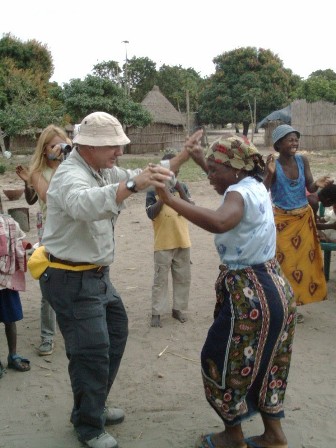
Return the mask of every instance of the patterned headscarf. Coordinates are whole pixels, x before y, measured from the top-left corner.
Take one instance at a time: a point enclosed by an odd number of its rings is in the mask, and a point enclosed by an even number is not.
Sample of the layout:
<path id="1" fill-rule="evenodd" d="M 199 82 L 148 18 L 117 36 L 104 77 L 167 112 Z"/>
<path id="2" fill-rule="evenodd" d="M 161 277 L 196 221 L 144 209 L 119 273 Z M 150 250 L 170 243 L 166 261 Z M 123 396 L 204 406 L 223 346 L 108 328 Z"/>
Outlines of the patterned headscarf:
<path id="1" fill-rule="evenodd" d="M 246 171 L 251 171 L 258 167 L 262 171 L 265 165 L 262 159 L 262 156 L 254 145 L 240 137 L 236 136 L 221 138 L 213 143 L 208 150 L 206 154 L 206 158 L 215 162 L 229 166 L 236 169 L 242 169 Z"/>

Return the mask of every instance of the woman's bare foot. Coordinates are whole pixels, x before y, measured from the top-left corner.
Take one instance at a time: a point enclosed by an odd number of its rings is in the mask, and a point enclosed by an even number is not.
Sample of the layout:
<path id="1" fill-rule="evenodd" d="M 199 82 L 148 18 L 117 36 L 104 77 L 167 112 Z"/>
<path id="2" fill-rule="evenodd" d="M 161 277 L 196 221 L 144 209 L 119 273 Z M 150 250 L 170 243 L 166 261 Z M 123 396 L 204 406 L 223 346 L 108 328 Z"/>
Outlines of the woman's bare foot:
<path id="1" fill-rule="evenodd" d="M 281 425 L 281 419 L 273 419 L 263 414 L 261 415 L 264 425 L 265 429 L 263 434 L 247 439 L 247 444 L 249 439 L 254 442 L 257 446 L 268 448 L 288 448 L 287 439 Z"/>
<path id="2" fill-rule="evenodd" d="M 188 320 L 185 314 L 178 310 L 174 310 L 173 308 L 172 313 L 172 317 L 178 320 L 182 323 L 184 323 Z"/>
<path id="3" fill-rule="evenodd" d="M 151 323 L 151 327 L 162 327 L 162 325 L 160 319 L 160 315 L 152 315 Z"/>
<path id="4" fill-rule="evenodd" d="M 226 431 L 220 433 L 216 433 L 205 436 L 202 437 L 196 446 L 206 447 L 211 444 L 209 444 L 206 439 L 210 440 L 210 441 L 215 448 L 248 448 L 242 434 L 234 438 L 228 435 Z"/>
<path id="5" fill-rule="evenodd" d="M 274 438 L 266 437 L 265 435 L 261 435 L 259 436 L 251 437 L 246 439 L 248 445 L 249 447 L 249 441 L 253 441 L 253 443 L 257 446 L 261 448 L 288 448 L 288 446 L 286 438 Z"/>

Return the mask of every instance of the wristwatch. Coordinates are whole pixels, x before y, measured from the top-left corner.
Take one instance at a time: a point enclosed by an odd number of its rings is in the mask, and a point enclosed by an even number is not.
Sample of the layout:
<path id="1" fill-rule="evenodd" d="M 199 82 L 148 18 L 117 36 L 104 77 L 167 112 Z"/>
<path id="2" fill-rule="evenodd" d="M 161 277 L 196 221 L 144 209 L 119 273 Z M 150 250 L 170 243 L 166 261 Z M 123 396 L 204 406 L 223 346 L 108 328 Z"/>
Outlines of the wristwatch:
<path id="1" fill-rule="evenodd" d="M 126 188 L 130 191 L 134 193 L 136 193 L 139 191 L 136 188 L 136 184 L 134 180 L 132 179 L 131 179 L 126 182 Z"/>

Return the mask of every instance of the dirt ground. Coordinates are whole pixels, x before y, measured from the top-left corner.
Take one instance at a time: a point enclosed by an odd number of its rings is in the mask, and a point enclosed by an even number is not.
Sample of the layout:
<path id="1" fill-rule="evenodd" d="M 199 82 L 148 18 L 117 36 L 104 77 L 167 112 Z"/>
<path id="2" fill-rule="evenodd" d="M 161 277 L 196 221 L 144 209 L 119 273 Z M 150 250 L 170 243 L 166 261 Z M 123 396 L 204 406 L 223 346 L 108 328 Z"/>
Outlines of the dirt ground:
<path id="1" fill-rule="evenodd" d="M 122 212 L 116 228 L 116 257 L 111 269 L 111 279 L 123 298 L 129 317 L 129 338 L 119 373 L 109 398 L 111 404 L 125 409 L 126 418 L 123 424 L 111 428 L 111 432 L 117 439 L 121 448 L 192 448 L 200 433 L 222 431 L 222 424 L 205 400 L 201 379 L 199 358 L 202 345 L 211 322 L 215 300 L 214 283 L 218 273 L 218 257 L 214 248 L 212 235 L 190 224 L 192 247 L 192 283 L 187 323 L 181 324 L 168 314 L 163 319 L 163 328 L 150 328 L 151 288 L 153 276 L 152 225 L 145 213 L 145 196 L 140 193 L 129 198 L 127 209 Z M 0 448 L 71 448 L 80 447 L 69 420 L 72 398 L 62 337 L 57 333 L 55 351 L 51 356 L 42 358 L 36 352 L 39 342 L 40 312 L 40 293 L 38 283 L 27 274 L 27 290 L 21 294 L 25 318 L 18 323 L 18 352 L 31 360 L 31 371 L 23 374 L 9 369 L 0 382 L 1 401 L 0 412 Z M 302 307 L 305 323 L 298 325 L 286 398 L 286 415 L 284 426 L 291 448 L 328 448 L 336 446 L 336 363 L 334 343 L 336 336 L 335 316 L 336 312 L 335 288 L 336 268 L 333 254 L 327 301 Z M 220 198 L 205 181 L 188 184 L 194 201 L 199 205 L 214 208 L 219 204 Z M 261 419 L 257 416 L 243 424 L 247 436 L 259 434 L 262 430 Z M 36 205 L 29 207 L 30 225 L 26 238 L 34 244 L 36 240 Z M 23 197 L 18 201 L 8 201 L 0 190 L 4 210 L 14 207 L 28 207 Z M 0 177 L 2 185 L 21 185 L 20 180 L 11 172 Z M 0 339 L 0 360 L 6 362 L 7 350 L 4 330 Z M 162 357 L 157 355 L 168 346 Z M 25 161 L 18 158 L 18 164 Z"/>

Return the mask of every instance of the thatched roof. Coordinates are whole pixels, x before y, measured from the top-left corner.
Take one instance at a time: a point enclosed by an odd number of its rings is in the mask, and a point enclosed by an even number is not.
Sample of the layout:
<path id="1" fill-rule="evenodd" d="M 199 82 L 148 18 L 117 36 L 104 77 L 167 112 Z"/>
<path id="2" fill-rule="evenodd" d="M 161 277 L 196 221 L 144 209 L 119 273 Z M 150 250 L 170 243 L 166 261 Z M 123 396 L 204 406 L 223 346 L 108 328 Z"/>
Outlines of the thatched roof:
<path id="1" fill-rule="evenodd" d="M 159 123 L 175 125 L 185 125 L 185 119 L 180 112 L 178 112 L 175 108 L 170 102 L 161 92 L 158 86 L 154 86 L 152 90 L 147 94 L 141 103 L 142 106 L 150 112 L 154 120 L 154 123 Z"/>

